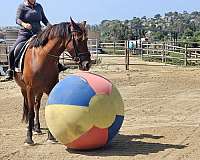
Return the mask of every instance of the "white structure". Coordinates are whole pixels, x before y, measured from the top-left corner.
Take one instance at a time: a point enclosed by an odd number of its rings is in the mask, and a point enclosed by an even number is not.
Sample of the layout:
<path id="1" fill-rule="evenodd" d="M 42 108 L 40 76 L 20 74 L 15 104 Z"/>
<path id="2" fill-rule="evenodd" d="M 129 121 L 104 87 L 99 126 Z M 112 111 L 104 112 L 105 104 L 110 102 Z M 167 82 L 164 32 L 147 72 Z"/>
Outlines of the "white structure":
<path id="1" fill-rule="evenodd" d="M 128 40 L 127 42 L 127 46 L 128 48 L 133 50 L 134 49 L 140 47 L 140 44 L 144 42 L 148 42 L 148 38 L 140 38 L 142 39 L 134 40 Z"/>
<path id="2" fill-rule="evenodd" d="M 0 75 L 2 76 L 6 75 L 4 71 L 3 72 L 3 68 L 0 64 Z"/>

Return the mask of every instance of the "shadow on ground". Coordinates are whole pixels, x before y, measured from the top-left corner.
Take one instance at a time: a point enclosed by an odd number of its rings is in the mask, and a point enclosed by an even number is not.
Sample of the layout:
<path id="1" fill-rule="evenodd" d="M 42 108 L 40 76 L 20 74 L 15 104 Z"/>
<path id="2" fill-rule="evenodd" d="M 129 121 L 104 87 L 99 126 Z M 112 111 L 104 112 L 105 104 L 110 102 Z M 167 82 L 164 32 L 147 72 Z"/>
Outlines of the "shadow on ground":
<path id="1" fill-rule="evenodd" d="M 139 154 L 143 155 L 147 155 L 151 153 L 155 153 L 166 150 L 167 149 L 182 149 L 188 146 L 183 145 L 179 145 L 167 144 L 158 143 L 142 142 L 141 139 L 147 138 L 156 139 L 165 138 L 162 136 L 155 136 L 150 134 L 132 135 L 124 135 L 120 134 L 116 136 L 111 145 L 109 145 L 103 148 L 94 150 L 86 151 L 80 151 L 67 149 L 67 151 L 71 153 L 75 153 L 90 156 L 134 156 Z"/>

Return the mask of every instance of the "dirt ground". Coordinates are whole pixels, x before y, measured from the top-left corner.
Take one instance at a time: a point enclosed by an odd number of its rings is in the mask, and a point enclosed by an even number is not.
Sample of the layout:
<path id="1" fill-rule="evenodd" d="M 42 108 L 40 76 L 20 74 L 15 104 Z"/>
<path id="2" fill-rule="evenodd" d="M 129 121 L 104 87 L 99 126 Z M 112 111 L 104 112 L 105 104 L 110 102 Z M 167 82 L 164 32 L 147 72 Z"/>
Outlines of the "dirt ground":
<path id="1" fill-rule="evenodd" d="M 114 139 L 112 145 L 104 148 L 92 151 L 84 151 L 82 152 L 66 150 L 64 146 L 60 144 L 50 144 L 46 142 L 47 135 L 45 130 L 46 126 L 44 116 L 44 109 L 47 98 L 45 95 L 43 98 L 41 112 L 41 119 L 42 135 L 34 135 L 34 140 L 37 144 L 33 146 L 24 146 L 24 142 L 26 134 L 26 124 L 21 123 L 22 109 L 22 97 L 19 88 L 14 81 L 8 82 L 0 83 L 0 160 L 5 160 L 9 159 L 16 160 L 66 160 L 73 159 L 80 160 L 85 159 L 89 160 L 100 159 L 108 159 L 149 160 L 196 160 L 200 159 L 200 74 L 200 68 L 191 68 L 172 66 L 165 66 L 161 64 L 144 62 L 134 57 L 131 61 L 137 65 L 131 65 L 129 71 L 125 71 L 125 66 L 116 65 L 110 66 L 94 66 L 90 71 L 104 76 L 112 81 L 118 88 L 122 96 L 125 106 L 125 119 L 122 127 L 118 135 Z M 121 63 L 122 59 L 113 58 L 115 59 L 102 59 L 102 63 L 116 62 Z M 77 71 L 78 70 L 69 70 L 59 76 L 62 77 L 66 75 Z"/>

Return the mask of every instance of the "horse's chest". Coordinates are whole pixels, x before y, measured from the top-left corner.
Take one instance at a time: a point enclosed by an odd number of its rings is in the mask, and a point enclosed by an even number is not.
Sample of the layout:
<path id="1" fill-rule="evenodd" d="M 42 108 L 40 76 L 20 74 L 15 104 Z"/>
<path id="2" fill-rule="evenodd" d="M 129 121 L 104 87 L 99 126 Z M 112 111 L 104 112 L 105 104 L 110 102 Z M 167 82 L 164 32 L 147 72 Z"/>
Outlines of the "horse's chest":
<path id="1" fill-rule="evenodd" d="M 42 76 L 43 79 L 41 89 L 42 87 L 45 93 L 49 93 L 56 84 L 58 81 L 58 75 L 51 75 L 53 76 L 43 77 Z"/>

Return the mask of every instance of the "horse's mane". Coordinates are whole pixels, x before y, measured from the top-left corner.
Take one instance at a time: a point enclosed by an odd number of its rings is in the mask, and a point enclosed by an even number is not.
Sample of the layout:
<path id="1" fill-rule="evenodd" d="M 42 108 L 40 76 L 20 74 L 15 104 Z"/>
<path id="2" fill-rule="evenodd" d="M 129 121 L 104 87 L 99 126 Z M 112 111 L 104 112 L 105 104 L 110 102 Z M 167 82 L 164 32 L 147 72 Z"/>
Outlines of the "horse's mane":
<path id="1" fill-rule="evenodd" d="M 70 25 L 68 24 L 71 24 L 67 22 L 63 22 L 61 23 L 49 26 L 45 29 L 39 33 L 34 37 L 31 40 L 29 44 L 29 46 L 30 48 L 43 46 L 47 44 L 49 42 L 47 41 L 56 37 L 65 38 L 67 38 L 67 35 L 68 37 L 71 31 L 70 30 Z"/>

